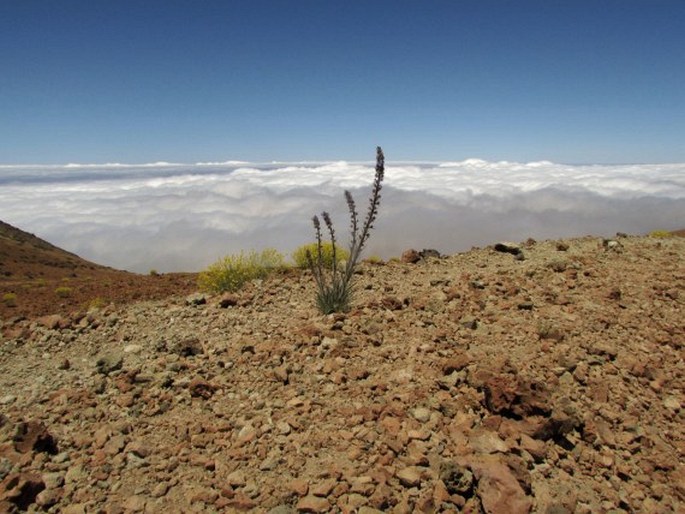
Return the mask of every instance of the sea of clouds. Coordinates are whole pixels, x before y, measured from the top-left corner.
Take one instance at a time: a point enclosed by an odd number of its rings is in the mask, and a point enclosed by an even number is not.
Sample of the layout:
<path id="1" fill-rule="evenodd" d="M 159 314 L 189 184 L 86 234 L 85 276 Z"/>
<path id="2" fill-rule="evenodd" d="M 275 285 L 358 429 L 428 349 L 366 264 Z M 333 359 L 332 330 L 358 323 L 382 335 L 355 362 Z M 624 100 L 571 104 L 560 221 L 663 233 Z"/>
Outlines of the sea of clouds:
<path id="1" fill-rule="evenodd" d="M 343 191 L 348 188 L 354 195 L 361 215 L 365 213 L 375 163 L 332 162 L 282 163 L 253 163 L 230 161 L 221 163 L 176 164 L 172 163 L 38 166 L 0 166 L 0 219 L 94 262 L 137 272 L 198 271 L 225 254 L 273 246 L 287 254 L 302 244 L 313 241 L 312 216 L 324 210 L 331 212 L 340 242 L 347 243 L 349 221 Z M 504 240 L 544 239 L 587 235 L 642 234 L 655 229 L 680 229 L 685 227 L 685 164 L 623 165 L 565 165 L 548 162 L 517 163 L 470 160 L 455 162 L 388 163 L 378 220 L 364 255 L 397 256 L 406 248 L 433 248 L 448 254 Z"/>

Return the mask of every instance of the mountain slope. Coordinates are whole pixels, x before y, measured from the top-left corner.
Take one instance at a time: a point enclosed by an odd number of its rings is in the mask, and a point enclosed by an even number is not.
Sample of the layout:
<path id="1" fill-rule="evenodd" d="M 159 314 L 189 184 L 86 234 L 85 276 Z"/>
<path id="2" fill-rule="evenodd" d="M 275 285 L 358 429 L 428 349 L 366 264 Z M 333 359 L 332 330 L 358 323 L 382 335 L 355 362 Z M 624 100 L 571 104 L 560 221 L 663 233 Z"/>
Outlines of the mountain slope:
<path id="1" fill-rule="evenodd" d="M 140 275 L 107 267 L 91 262 L 0 220 L 0 318 L 19 316 L 34 316 L 58 313 L 65 314 L 75 310 L 86 310 L 89 306 L 125 302 L 133 300 L 160 298 L 174 294 L 183 294 L 196 288 L 194 274 L 170 274 L 150 276 Z"/>

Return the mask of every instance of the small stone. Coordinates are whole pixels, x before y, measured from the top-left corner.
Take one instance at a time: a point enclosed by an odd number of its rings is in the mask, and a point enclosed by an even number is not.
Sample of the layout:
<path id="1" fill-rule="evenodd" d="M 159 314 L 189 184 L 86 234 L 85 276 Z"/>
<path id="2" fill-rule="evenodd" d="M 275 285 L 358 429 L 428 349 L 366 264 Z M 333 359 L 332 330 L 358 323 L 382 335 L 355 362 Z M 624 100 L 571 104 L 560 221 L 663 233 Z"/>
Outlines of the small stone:
<path id="1" fill-rule="evenodd" d="M 138 495 L 134 495 L 129 497 L 124 501 L 123 505 L 124 509 L 128 512 L 141 512 L 145 511 L 146 506 L 147 502 L 143 496 Z"/>
<path id="2" fill-rule="evenodd" d="M 473 487 L 473 475 L 470 470 L 454 462 L 446 461 L 441 464 L 440 469 L 440 479 L 450 494 L 457 494 L 461 496 L 469 496 Z"/>
<path id="3" fill-rule="evenodd" d="M 441 259 L 442 257 L 441 253 L 438 250 L 434 249 L 424 249 L 419 252 L 420 257 L 423 259 L 433 258 L 436 259 Z"/>
<path id="4" fill-rule="evenodd" d="M 244 471 L 240 470 L 236 470 L 228 475 L 227 480 L 228 484 L 234 487 L 241 487 L 245 486 L 246 482 L 246 477 Z"/>
<path id="5" fill-rule="evenodd" d="M 516 256 L 522 254 L 521 248 L 518 244 L 510 242 L 500 242 L 494 245 L 494 250 L 503 253 L 508 253 Z"/>
<path id="6" fill-rule="evenodd" d="M 226 293 L 228 294 L 223 295 L 219 301 L 219 306 L 224 309 L 238 305 L 239 301 L 239 297 L 236 295 L 230 293 Z"/>
<path id="7" fill-rule="evenodd" d="M 21 453 L 27 453 L 31 451 L 40 452 L 45 452 L 53 455 L 58 453 L 57 443 L 53 436 L 48 431 L 44 424 L 40 422 L 31 420 L 33 421 L 23 422 L 18 424 L 14 438 L 14 444 L 17 451 Z"/>
<path id="8" fill-rule="evenodd" d="M 196 293 L 187 297 L 185 301 L 186 301 L 186 305 L 190 305 L 194 306 L 205 305 L 207 302 L 205 295 L 204 295 L 200 293 Z"/>
<path id="9" fill-rule="evenodd" d="M 404 263 L 414 264 L 420 261 L 421 259 L 420 253 L 413 249 L 410 249 L 403 252 L 401 256 L 401 261 Z"/>
<path id="10" fill-rule="evenodd" d="M 60 472 L 53 472 L 49 473 L 45 473 L 42 475 L 42 479 L 47 489 L 56 489 L 60 487 L 64 484 L 64 473 Z"/>
<path id="11" fill-rule="evenodd" d="M 67 323 L 60 315 L 55 314 L 53 315 L 44 316 L 38 319 L 37 322 L 47 328 L 53 330 L 55 330 L 64 326 L 66 327 Z"/>
<path id="12" fill-rule="evenodd" d="M 478 322 L 474 317 L 470 316 L 463 316 L 459 321 L 459 323 L 462 327 L 474 330 L 478 328 Z"/>
<path id="13" fill-rule="evenodd" d="M 430 420 L 431 411 L 424 407 L 418 407 L 412 411 L 412 414 L 417 421 L 424 423 Z"/>
<path id="14" fill-rule="evenodd" d="M 289 374 L 287 369 L 285 366 L 281 366 L 274 369 L 273 372 L 274 377 L 277 381 L 287 385 L 289 380 Z"/>
<path id="15" fill-rule="evenodd" d="M 262 471 L 270 471 L 278 467 L 279 462 L 279 458 L 268 457 L 262 461 L 259 466 L 259 470 Z"/>
<path id="16" fill-rule="evenodd" d="M 256 437 L 257 433 L 255 428 L 251 424 L 247 424 L 241 428 L 237 435 L 237 442 L 240 444 L 244 444 L 253 441 Z"/>
<path id="17" fill-rule="evenodd" d="M 499 437 L 498 433 L 487 430 L 479 430 L 472 435 L 469 439 L 469 442 L 472 448 L 478 453 L 485 453 L 489 454 L 498 452 L 505 453 L 509 452 L 509 445 Z"/>
<path id="18" fill-rule="evenodd" d="M 120 354 L 108 354 L 98 358 L 96 362 L 96 369 L 98 373 L 102 374 L 107 375 L 122 368 L 123 364 L 123 356 Z"/>
<path id="19" fill-rule="evenodd" d="M 288 436 L 291 432 L 291 426 L 288 422 L 284 421 L 279 421 L 276 425 L 277 431 L 278 429 L 279 434 Z"/>
<path id="20" fill-rule="evenodd" d="M 431 435 L 429 431 L 425 430 L 410 430 L 406 433 L 409 440 L 416 440 L 425 441 L 429 440 Z"/>
<path id="21" fill-rule="evenodd" d="M 290 484 L 290 489 L 297 495 L 302 497 L 307 495 L 309 488 L 308 482 L 304 479 L 293 479 Z"/>
<path id="22" fill-rule="evenodd" d="M 612 250 L 617 252 L 621 252 L 623 248 L 623 245 L 618 241 L 610 239 L 603 239 L 602 243 L 605 250 Z"/>
<path id="23" fill-rule="evenodd" d="M 124 448 L 126 444 L 125 436 L 121 435 L 118 435 L 113 437 L 104 445 L 103 449 L 106 454 L 111 456 L 116 455 L 121 452 Z"/>
<path id="24" fill-rule="evenodd" d="M 520 444 L 520 448 L 528 452 L 533 458 L 537 462 L 542 462 L 546 455 L 546 444 L 542 441 L 533 438 L 525 434 L 521 434 Z"/>
<path id="25" fill-rule="evenodd" d="M 188 388 L 192 397 L 198 397 L 202 398 L 206 400 L 210 398 L 216 390 L 216 386 L 198 377 L 195 378 L 189 383 Z"/>
<path id="26" fill-rule="evenodd" d="M 89 475 L 84 471 L 83 467 L 78 465 L 78 464 L 69 468 L 64 476 L 64 483 L 69 484 L 74 484 L 80 482 L 85 479 Z"/>
<path id="27" fill-rule="evenodd" d="M 229 500 L 228 500 L 223 504 L 227 507 L 230 507 L 229 512 L 242 511 L 248 511 L 256 507 L 256 502 L 248 496 L 241 491 L 239 491 Z"/>
<path id="28" fill-rule="evenodd" d="M 442 373 L 445 375 L 449 375 L 456 371 L 460 371 L 469 365 L 472 361 L 471 355 L 465 352 L 462 352 L 455 356 L 448 359 L 443 362 L 442 367 Z"/>
<path id="29" fill-rule="evenodd" d="M 521 486 L 507 465 L 497 460 L 489 459 L 479 462 L 474 462 L 472 466 L 473 472 L 477 480 L 478 495 L 482 501 L 485 512 L 496 514 L 528 514 L 532 506 L 531 499 L 526 495 Z"/>
<path id="30" fill-rule="evenodd" d="M 140 345 L 134 344 L 130 344 L 126 346 L 125 346 L 123 351 L 125 352 L 123 353 L 129 353 L 136 354 L 141 352 L 142 350 L 142 346 Z"/>
<path id="31" fill-rule="evenodd" d="M 196 337 L 189 337 L 181 341 L 174 346 L 174 352 L 179 355 L 183 357 L 190 357 L 203 354 L 204 350 L 201 341 Z"/>
<path id="32" fill-rule="evenodd" d="M 37 505 L 46 509 L 58 503 L 62 499 L 63 493 L 62 489 L 45 489 L 39 493 L 36 497 L 35 502 Z"/>
<path id="33" fill-rule="evenodd" d="M 329 512 L 331 507 L 329 501 L 325 498 L 309 495 L 311 496 L 306 496 L 300 499 L 296 505 L 296 509 L 300 512 L 322 513 Z"/>
<path id="34" fill-rule="evenodd" d="M 8 405 L 12 403 L 16 400 L 16 396 L 9 394 L 11 395 L 6 395 L 2 397 L 0 397 L 0 405 Z"/>
<path id="35" fill-rule="evenodd" d="M 141 458 L 146 458 L 150 453 L 150 449 L 146 444 L 141 441 L 132 441 L 127 447 L 127 451 L 128 451 Z"/>
<path id="36" fill-rule="evenodd" d="M 186 498 L 188 499 L 190 503 L 202 502 L 210 505 L 214 503 L 219 496 L 218 492 L 212 488 L 202 487 L 195 487 L 186 494 Z"/>
<path id="37" fill-rule="evenodd" d="M 663 404 L 667 409 L 675 411 L 681 408 L 681 402 L 677 397 L 673 396 L 668 396 L 663 400 Z"/>
<path id="38" fill-rule="evenodd" d="M 414 487 L 420 485 L 421 479 L 422 474 L 421 469 L 415 466 L 411 466 L 402 469 L 397 473 L 397 477 L 402 485 L 406 487 Z"/>
<path id="39" fill-rule="evenodd" d="M 12 473 L 5 478 L 0 484 L 0 508 L 6 501 L 18 505 L 29 505 L 35 502 L 39 493 L 45 489 L 45 485 L 39 475 L 30 473 Z"/>
<path id="40" fill-rule="evenodd" d="M 337 484 L 337 479 L 329 479 L 310 488 L 310 493 L 315 496 L 325 497 L 329 496 L 331 492 Z"/>
<path id="41" fill-rule="evenodd" d="M 160 482 L 152 489 L 151 493 L 152 497 L 157 498 L 161 497 L 167 494 L 167 493 L 169 489 L 169 484 L 165 482 Z"/>

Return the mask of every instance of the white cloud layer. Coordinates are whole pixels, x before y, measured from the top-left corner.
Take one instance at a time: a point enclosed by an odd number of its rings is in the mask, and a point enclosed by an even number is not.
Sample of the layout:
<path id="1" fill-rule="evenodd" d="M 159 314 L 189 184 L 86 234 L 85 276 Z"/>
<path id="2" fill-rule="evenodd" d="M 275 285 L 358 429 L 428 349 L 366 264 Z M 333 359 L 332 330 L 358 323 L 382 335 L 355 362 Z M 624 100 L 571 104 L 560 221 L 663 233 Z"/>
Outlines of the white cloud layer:
<path id="1" fill-rule="evenodd" d="M 273 246 L 286 253 L 313 239 L 311 217 L 326 209 L 332 214 L 340 240 L 347 236 L 348 221 L 343 189 L 352 190 L 360 214 L 366 212 L 366 199 L 373 176 L 373 164 L 340 162 L 251 164 L 234 160 L 221 163 L 176 164 L 172 163 L 41 166 L 0 166 L 0 219 L 95 262 L 132 271 L 198 271 L 224 254 Z M 365 254 L 391 257 L 410 247 L 435 248 L 446 254 L 502 240 L 613 234 L 618 231 L 641 234 L 654 229 L 685 228 L 685 164 L 633 165 L 562 165 L 544 161 L 531 163 L 493 162 L 471 159 L 460 162 L 430 163 L 388 163 L 378 223 Z"/>

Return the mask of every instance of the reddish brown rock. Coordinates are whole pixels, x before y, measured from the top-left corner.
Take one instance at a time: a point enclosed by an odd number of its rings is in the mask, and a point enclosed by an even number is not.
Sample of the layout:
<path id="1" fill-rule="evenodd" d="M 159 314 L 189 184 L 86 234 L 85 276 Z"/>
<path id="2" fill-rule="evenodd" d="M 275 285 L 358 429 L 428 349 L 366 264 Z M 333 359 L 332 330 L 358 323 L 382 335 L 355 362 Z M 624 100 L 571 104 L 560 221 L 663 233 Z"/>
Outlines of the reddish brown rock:
<path id="1" fill-rule="evenodd" d="M 31 451 L 40 452 L 45 452 L 51 454 L 55 454 L 58 452 L 57 443 L 54 437 L 50 434 L 45 426 L 42 422 L 32 420 L 32 421 L 19 423 L 16 428 L 16 432 L 14 436 L 14 441 L 16 450 L 22 453 L 26 453 Z"/>
<path id="2" fill-rule="evenodd" d="M 213 395 L 216 390 L 216 386 L 200 378 L 194 378 L 189 384 L 188 386 L 191 396 L 195 397 L 199 397 L 205 399 L 209 399 Z"/>
<path id="3" fill-rule="evenodd" d="M 300 512 L 320 513 L 324 513 L 329 511 L 331 507 L 330 502 L 326 498 L 310 495 L 302 498 L 298 501 L 296 505 L 296 509 Z"/>
<path id="4" fill-rule="evenodd" d="M 310 487 L 309 490 L 310 494 L 321 497 L 327 497 L 333 490 L 337 483 L 337 479 L 328 479 L 321 482 Z"/>
<path id="5" fill-rule="evenodd" d="M 309 485 L 307 481 L 303 479 L 295 479 L 290 482 L 289 488 L 298 496 L 306 496 L 309 490 Z"/>
<path id="6" fill-rule="evenodd" d="M 477 493 L 487 514 L 528 514 L 532 508 L 532 501 L 526 494 L 507 465 L 496 459 L 489 458 L 474 460 L 469 464 L 477 481 Z"/>
<path id="7" fill-rule="evenodd" d="M 45 489 L 45 485 L 40 476 L 36 474 L 28 473 L 11 473 L 0 484 L 0 507 L 3 503 L 12 505 L 20 510 L 27 510 L 29 506 L 36 502 L 37 496 Z"/>
<path id="8" fill-rule="evenodd" d="M 462 352 L 445 360 L 442 365 L 442 373 L 447 376 L 455 371 L 460 371 L 471 363 L 473 359 L 472 359 L 471 355 L 465 352 Z"/>
<path id="9" fill-rule="evenodd" d="M 519 376 L 507 373 L 501 373 L 491 377 L 484 383 L 485 399 L 485 404 L 491 412 L 505 415 L 524 416 L 550 412 L 550 398 L 546 386 L 538 381 L 523 378 Z"/>
<path id="10" fill-rule="evenodd" d="M 402 253 L 401 258 L 401 262 L 405 263 L 414 264 L 421 260 L 421 256 L 420 256 L 419 252 L 413 249 L 408 249 Z"/>

